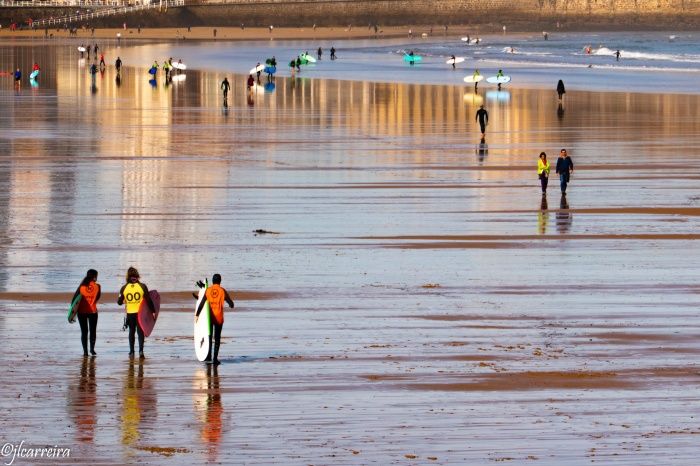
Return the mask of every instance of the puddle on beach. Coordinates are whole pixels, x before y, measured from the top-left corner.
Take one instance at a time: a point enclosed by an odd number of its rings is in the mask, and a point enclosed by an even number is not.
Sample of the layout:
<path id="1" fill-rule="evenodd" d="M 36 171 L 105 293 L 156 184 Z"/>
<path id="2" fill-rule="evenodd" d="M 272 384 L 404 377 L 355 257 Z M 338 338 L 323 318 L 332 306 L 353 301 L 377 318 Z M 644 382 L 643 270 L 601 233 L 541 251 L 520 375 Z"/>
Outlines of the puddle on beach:
<path id="1" fill-rule="evenodd" d="M 500 461 L 539 464 L 653 464 L 660 456 L 675 464 L 695 464 L 700 424 L 693 413 L 698 401 L 698 258 L 700 138 L 699 96 L 570 92 L 560 109 L 554 91 L 509 88 L 500 95 L 463 86 L 434 86 L 281 78 L 246 93 L 244 76 L 228 74 L 233 90 L 224 108 L 219 87 L 224 73 L 189 71 L 181 82 L 149 84 L 145 69 L 125 68 L 118 86 L 111 66 L 93 81 L 74 53 L 51 47 L 1 47 L 1 69 L 40 60 L 43 70 L 37 88 L 25 82 L 16 93 L 9 77 L 0 77 L 0 257 L 0 329 L 8 347 L 1 359 L 8 372 L 0 383 L 0 408 L 7 442 L 73 447 L 76 461 L 211 462 L 257 464 L 408 464 L 487 464 Z M 68 298 L 87 268 L 98 268 L 104 292 L 117 292 L 128 265 L 136 265 L 148 287 L 170 292 L 143 363 L 128 361 L 120 311 L 112 301 L 101 304 L 96 360 L 81 360 L 78 327 L 66 324 L 61 292 Z M 225 288 L 246 290 L 225 320 L 222 366 L 216 372 L 195 362 L 192 347 L 188 292 L 195 280 L 221 272 Z M 560 147 L 566 147 L 577 165 L 567 198 L 561 198 L 555 176 L 543 201 L 534 169 L 539 152 L 545 150 L 554 164 Z M 473 115 L 482 102 L 491 115 L 486 137 L 482 142 Z"/>

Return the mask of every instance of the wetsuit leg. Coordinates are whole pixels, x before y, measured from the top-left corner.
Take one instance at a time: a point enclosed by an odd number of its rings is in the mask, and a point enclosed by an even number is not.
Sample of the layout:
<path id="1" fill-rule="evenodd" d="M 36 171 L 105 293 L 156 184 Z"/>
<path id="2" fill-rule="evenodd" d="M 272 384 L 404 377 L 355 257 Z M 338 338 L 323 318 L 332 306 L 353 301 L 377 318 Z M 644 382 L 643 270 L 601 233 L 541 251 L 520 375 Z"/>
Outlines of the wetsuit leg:
<path id="1" fill-rule="evenodd" d="M 98 313 L 88 315 L 89 330 L 90 336 L 90 348 L 91 354 L 95 355 L 96 334 L 96 330 L 98 318 Z"/>
<path id="2" fill-rule="evenodd" d="M 221 335 L 223 324 L 220 325 L 215 323 L 213 324 L 214 330 L 214 338 L 213 361 L 214 363 L 218 362 L 218 357 L 220 345 Z"/>
<path id="3" fill-rule="evenodd" d="M 136 327 L 138 335 L 139 349 L 139 353 L 143 353 L 145 337 L 144 333 L 140 326 L 138 325 L 137 318 L 133 319 L 136 321 Z M 136 318 L 137 314 L 134 314 Z"/>
<path id="4" fill-rule="evenodd" d="M 88 341 L 88 314 L 79 314 L 77 315 L 80 326 L 81 332 L 81 341 L 83 348 L 85 357 L 88 355 L 87 339 Z"/>
<path id="5" fill-rule="evenodd" d="M 486 126 L 484 122 L 480 122 L 480 127 L 482 135 L 483 134 L 485 134 L 485 132 Z"/>
<path id="6" fill-rule="evenodd" d="M 135 336 L 136 329 L 137 325 L 137 316 L 136 312 L 131 314 L 127 314 L 127 324 L 129 328 L 129 342 L 130 354 L 134 354 Z"/>

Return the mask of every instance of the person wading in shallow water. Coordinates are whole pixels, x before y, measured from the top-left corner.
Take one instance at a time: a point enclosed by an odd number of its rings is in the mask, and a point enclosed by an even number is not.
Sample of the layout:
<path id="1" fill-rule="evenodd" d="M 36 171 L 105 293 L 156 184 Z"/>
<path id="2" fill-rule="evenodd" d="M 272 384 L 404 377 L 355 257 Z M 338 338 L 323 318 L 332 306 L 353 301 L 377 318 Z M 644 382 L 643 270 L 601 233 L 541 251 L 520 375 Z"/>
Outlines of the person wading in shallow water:
<path id="1" fill-rule="evenodd" d="M 218 357 L 221 337 L 221 333 L 224 321 L 224 303 L 228 304 L 230 308 L 234 308 L 234 303 L 225 289 L 221 285 L 221 274 L 214 274 L 212 278 L 212 285 L 206 289 L 205 298 L 201 301 L 196 313 L 196 317 L 199 317 L 207 301 L 210 306 L 210 316 L 213 327 L 213 331 L 214 335 L 213 358 L 208 357 L 207 360 L 212 362 L 215 366 L 220 364 Z M 212 336 L 210 333 L 209 337 L 210 348 L 212 348 Z"/>
<path id="2" fill-rule="evenodd" d="M 81 295 L 81 299 L 78 305 L 77 315 L 81 331 L 81 340 L 85 358 L 88 356 L 88 331 L 90 338 L 90 355 L 96 356 L 95 348 L 96 338 L 96 328 L 98 319 L 97 304 L 101 296 L 101 288 L 97 281 L 98 272 L 93 269 L 89 269 L 81 282 L 72 299 L 72 301 L 79 295 Z"/>
<path id="3" fill-rule="evenodd" d="M 144 299 L 151 310 L 155 309 L 150 297 L 148 289 L 146 285 L 140 282 L 139 272 L 133 267 L 129 267 L 126 277 L 126 283 L 120 290 L 117 302 L 119 306 L 126 305 L 126 312 L 125 327 L 129 328 L 129 345 L 130 349 L 129 356 L 134 357 L 135 332 L 138 332 L 139 348 L 139 356 L 141 359 L 145 358 L 143 350 L 144 348 L 144 332 L 138 324 L 138 313 L 142 302 Z"/>

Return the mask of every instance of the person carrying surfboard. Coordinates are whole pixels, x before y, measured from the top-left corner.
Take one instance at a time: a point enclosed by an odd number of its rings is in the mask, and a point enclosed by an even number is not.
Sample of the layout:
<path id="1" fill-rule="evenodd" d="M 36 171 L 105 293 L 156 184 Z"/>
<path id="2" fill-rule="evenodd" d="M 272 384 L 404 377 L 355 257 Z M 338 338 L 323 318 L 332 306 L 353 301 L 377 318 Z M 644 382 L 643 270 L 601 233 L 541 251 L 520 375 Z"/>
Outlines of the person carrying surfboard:
<path id="1" fill-rule="evenodd" d="M 73 296 L 73 302 L 80 294 L 81 298 L 78 304 L 77 315 L 81 331 L 81 340 L 84 353 L 84 357 L 88 357 L 88 331 L 90 338 L 90 355 L 96 356 L 95 348 L 96 338 L 96 328 L 98 319 L 97 304 L 101 296 L 101 287 L 97 282 L 98 272 L 93 269 L 89 269 Z"/>
<path id="2" fill-rule="evenodd" d="M 210 315 L 213 328 L 214 340 L 212 365 L 220 365 L 218 357 L 222 329 L 224 321 L 224 303 L 228 304 L 230 308 L 234 308 L 234 303 L 227 291 L 221 285 L 221 275 L 217 273 L 212 276 L 212 285 L 206 289 L 205 297 L 201 302 L 196 313 L 197 318 L 208 301 L 210 308 Z M 211 349 L 211 343 L 212 335 L 209 335 Z"/>
<path id="3" fill-rule="evenodd" d="M 478 83 L 479 79 L 478 78 L 480 75 L 480 73 L 478 69 L 475 69 L 475 70 L 472 77 L 474 84 L 474 88 L 475 94 L 477 91 Z"/>
<path id="4" fill-rule="evenodd" d="M 139 356 L 141 359 L 145 358 L 143 350 L 144 346 L 144 332 L 138 324 L 138 314 L 141 304 L 144 299 L 151 310 L 155 309 L 154 305 L 149 295 L 149 291 L 146 285 L 140 282 L 140 275 L 136 268 L 129 267 L 126 277 L 126 283 L 120 290 L 117 301 L 118 305 L 125 305 L 126 309 L 126 320 L 125 324 L 129 329 L 129 345 L 130 349 L 129 356 L 134 357 L 135 332 L 138 332 L 139 348 Z"/>

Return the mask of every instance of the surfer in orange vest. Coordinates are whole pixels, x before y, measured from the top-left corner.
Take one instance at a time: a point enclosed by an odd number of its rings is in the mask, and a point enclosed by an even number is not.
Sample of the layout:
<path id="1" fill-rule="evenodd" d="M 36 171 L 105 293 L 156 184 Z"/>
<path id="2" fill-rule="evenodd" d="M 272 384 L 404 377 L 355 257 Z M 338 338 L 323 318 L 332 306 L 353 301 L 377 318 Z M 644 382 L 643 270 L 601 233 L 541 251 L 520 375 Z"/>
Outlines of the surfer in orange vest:
<path id="1" fill-rule="evenodd" d="M 126 309 L 126 314 L 124 328 L 129 327 L 129 345 L 130 349 L 129 356 L 134 357 L 135 332 L 138 332 L 139 348 L 139 356 L 141 360 L 145 358 L 143 351 L 144 343 L 144 332 L 138 324 L 138 314 L 141 304 L 144 299 L 151 310 L 155 309 L 154 305 L 150 298 L 148 289 L 146 285 L 140 282 L 140 276 L 138 271 L 133 267 L 129 267 L 126 277 L 126 283 L 120 290 L 117 301 L 118 305 L 125 305 Z"/>
<path id="2" fill-rule="evenodd" d="M 196 315 L 198 318 L 207 301 L 210 306 L 211 320 L 214 331 L 214 347 L 212 364 L 217 365 L 221 364 L 218 358 L 222 328 L 224 321 L 224 303 L 228 304 L 230 308 L 234 308 L 234 303 L 226 290 L 221 285 L 221 274 L 214 274 L 212 278 L 212 285 L 206 289 L 205 298 L 201 302 L 197 310 Z M 210 335 L 210 349 L 212 335 Z"/>
<path id="3" fill-rule="evenodd" d="M 95 348 L 96 338 L 96 329 L 98 317 L 97 310 L 97 303 L 101 296 L 101 288 L 97 281 L 98 272 L 93 269 L 89 269 L 75 293 L 73 297 L 73 301 L 79 295 L 81 295 L 81 299 L 78 305 L 77 315 L 81 331 L 81 340 L 84 353 L 84 357 L 88 357 L 88 329 L 90 336 L 90 354 L 96 356 Z"/>

